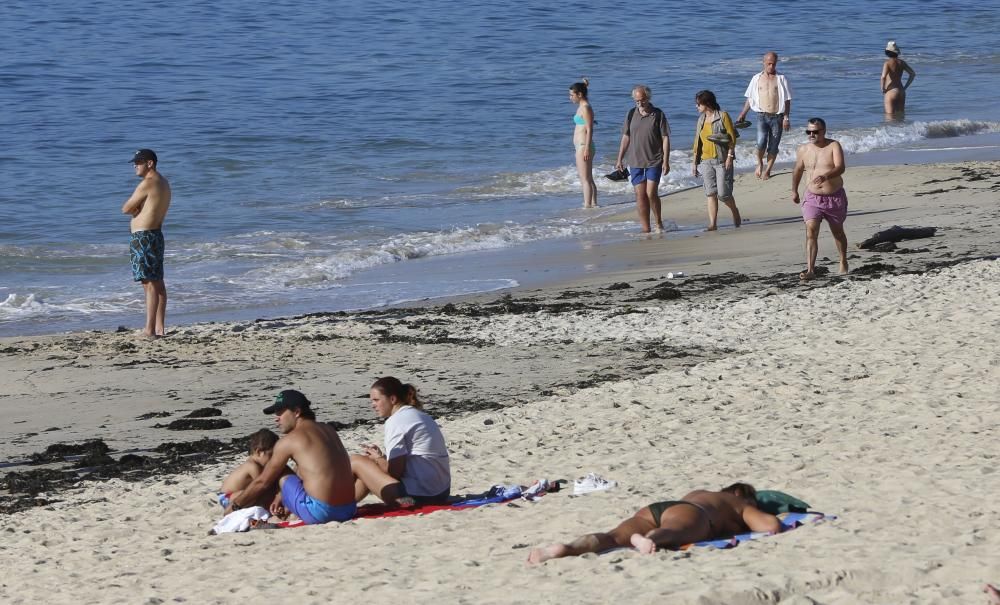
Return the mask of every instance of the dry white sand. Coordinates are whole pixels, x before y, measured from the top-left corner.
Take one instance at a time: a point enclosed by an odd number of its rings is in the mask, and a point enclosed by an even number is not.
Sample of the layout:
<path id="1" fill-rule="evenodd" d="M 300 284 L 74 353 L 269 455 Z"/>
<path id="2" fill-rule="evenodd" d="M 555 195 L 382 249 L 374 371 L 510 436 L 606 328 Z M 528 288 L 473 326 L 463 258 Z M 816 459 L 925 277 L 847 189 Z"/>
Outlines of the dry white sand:
<path id="1" fill-rule="evenodd" d="M 53 504 L 3 517 L 1 601 L 11 603 L 464 602 L 889 603 L 981 603 L 983 582 L 1000 580 L 1000 484 L 995 477 L 1000 375 L 1000 261 L 983 260 L 916 274 L 865 281 L 850 278 L 821 289 L 801 288 L 637 305 L 626 315 L 610 309 L 481 317 L 423 314 L 440 323 L 426 329 L 383 321 L 403 334 L 431 329 L 481 341 L 486 352 L 469 383 L 497 384 L 521 394 L 565 364 L 610 369 L 622 376 L 587 389 L 558 389 L 499 410 L 473 412 L 441 421 L 452 451 L 453 492 L 479 492 L 493 483 L 576 477 L 592 470 L 620 483 L 616 490 L 579 496 L 558 492 L 531 503 L 414 517 L 212 537 L 205 534 L 220 514 L 211 497 L 229 463 L 166 479 L 82 484 Z M 124 335 L 97 334 L 4 340 L 2 407 L 10 423 L 1 434 L 7 459 L 42 449 L 48 441 L 100 436 L 117 448 L 166 439 L 134 417 L 150 410 L 200 407 L 210 397 L 231 391 L 247 395 L 227 405 L 237 435 L 267 423 L 258 410 L 273 391 L 293 384 L 324 401 L 332 392 L 355 405 L 374 375 L 394 373 L 395 354 L 417 363 L 471 363 L 442 352 L 448 345 L 398 344 L 369 349 L 358 346 L 381 325 L 349 319 L 288 321 L 281 327 L 198 326 L 182 330 L 179 339 L 133 345 Z M 628 551 L 525 566 L 528 548 L 608 528 L 651 501 L 679 497 L 691 489 L 720 486 L 736 480 L 790 492 L 840 519 L 722 551 L 665 552 L 646 557 Z M 996 253 L 997 179 L 960 181 L 966 188 L 883 203 L 874 187 L 900 194 L 933 188 L 924 182 L 957 174 L 969 165 L 858 171 L 853 210 L 893 209 L 885 224 L 860 214 L 847 227 L 853 241 L 893 222 L 947 227 L 932 244 L 964 253 Z M 675 244 L 728 249 L 727 267 L 796 271 L 801 253 L 801 224 L 774 223 Z M 629 379 L 625 350 L 649 343 L 711 351 L 702 362 Z M 740 202 L 755 216 L 780 192 L 777 180 Z M 433 376 L 448 374 L 451 367 L 429 367 L 415 379 L 433 398 L 447 395 Z M 377 426 L 343 432 L 349 447 L 382 439 Z M 638 267 L 604 279 L 638 279 L 649 250 L 630 251 Z M 56 438 L 41 432 L 48 424 L 64 428 Z M 821 256 L 833 250 L 826 232 Z M 340 361 L 360 355 L 346 371 Z M 572 356 L 548 355 L 561 346 Z M 996 163 L 974 166 L 997 173 Z"/>

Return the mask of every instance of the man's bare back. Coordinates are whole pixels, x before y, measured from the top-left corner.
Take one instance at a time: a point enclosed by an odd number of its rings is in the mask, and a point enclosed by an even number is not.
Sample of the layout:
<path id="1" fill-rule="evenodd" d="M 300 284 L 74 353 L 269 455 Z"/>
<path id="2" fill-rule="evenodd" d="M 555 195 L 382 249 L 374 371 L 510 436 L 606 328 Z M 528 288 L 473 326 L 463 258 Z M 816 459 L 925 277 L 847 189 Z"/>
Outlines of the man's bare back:
<path id="1" fill-rule="evenodd" d="M 332 426 L 308 420 L 300 419 L 294 431 L 279 441 L 275 449 L 275 458 L 284 457 L 286 463 L 289 458 L 296 462 L 296 473 L 302 481 L 304 488 L 309 495 L 332 505 L 354 503 L 354 481 L 349 457 L 336 431 Z"/>

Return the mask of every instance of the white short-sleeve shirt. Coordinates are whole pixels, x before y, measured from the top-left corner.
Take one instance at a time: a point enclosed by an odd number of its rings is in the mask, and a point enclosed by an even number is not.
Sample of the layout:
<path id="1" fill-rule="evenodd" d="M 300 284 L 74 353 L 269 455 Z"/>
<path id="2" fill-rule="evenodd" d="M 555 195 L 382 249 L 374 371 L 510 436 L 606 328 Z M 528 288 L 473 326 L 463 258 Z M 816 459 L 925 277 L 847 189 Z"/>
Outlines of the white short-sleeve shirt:
<path id="1" fill-rule="evenodd" d="M 777 79 L 778 103 L 778 112 L 782 114 L 785 110 L 785 103 L 792 99 L 790 87 L 787 80 L 783 74 L 776 74 Z M 753 76 L 745 92 L 744 96 L 750 100 L 750 109 L 756 112 L 761 112 L 757 83 L 763 72 L 759 72 Z"/>
<path id="2" fill-rule="evenodd" d="M 386 420 L 384 427 L 386 457 L 390 460 L 407 455 L 405 470 L 401 481 L 408 495 L 415 496 L 435 496 L 450 490 L 450 462 L 446 443 L 440 428 L 428 414 L 411 406 L 403 406 Z"/>

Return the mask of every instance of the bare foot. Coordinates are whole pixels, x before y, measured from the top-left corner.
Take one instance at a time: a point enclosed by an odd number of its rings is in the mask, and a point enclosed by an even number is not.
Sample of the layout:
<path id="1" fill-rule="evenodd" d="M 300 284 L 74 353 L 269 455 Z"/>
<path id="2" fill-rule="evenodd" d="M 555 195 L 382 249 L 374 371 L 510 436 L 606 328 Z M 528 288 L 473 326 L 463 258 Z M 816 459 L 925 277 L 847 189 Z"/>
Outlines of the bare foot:
<path id="1" fill-rule="evenodd" d="M 759 179 L 761 178 L 762 174 L 763 167 L 762 164 L 758 164 L 755 169 L 755 176 Z"/>
<path id="2" fill-rule="evenodd" d="M 656 552 L 657 548 L 654 542 L 650 539 L 638 533 L 634 533 L 630 538 L 631 544 L 642 554 L 652 554 Z"/>
<path id="3" fill-rule="evenodd" d="M 717 230 L 717 226 L 710 226 L 708 227 L 707 227 L 703 230 L 706 232 L 716 231 Z"/>
<path id="4" fill-rule="evenodd" d="M 815 275 L 814 272 L 810 271 L 804 271 L 799 274 L 799 279 L 805 281 L 814 279 Z"/>
<path id="5" fill-rule="evenodd" d="M 153 340 L 159 338 L 160 336 L 154 333 L 149 332 L 143 329 L 136 332 L 137 336 L 141 338 Z"/>
<path id="6" fill-rule="evenodd" d="M 766 169 L 760 176 L 761 180 L 768 180 L 770 177 L 770 169 Z"/>
<path id="7" fill-rule="evenodd" d="M 528 564 L 538 564 L 553 558 L 558 558 L 566 556 L 566 546 L 562 544 L 555 544 L 548 546 L 535 548 L 529 553 Z"/>
<path id="8" fill-rule="evenodd" d="M 658 234 L 663 233 L 664 229 L 662 224 L 658 225 L 659 226 L 654 227 L 654 233 Z"/>
<path id="9" fill-rule="evenodd" d="M 839 273 L 840 275 L 844 275 L 848 274 L 849 270 L 848 265 L 846 262 L 841 262 L 840 265 L 839 269 Z"/>
<path id="10" fill-rule="evenodd" d="M 990 600 L 990 605 L 1000 605 L 1000 591 L 996 588 L 990 584 L 986 584 L 984 588 L 984 592 L 986 592 Z"/>

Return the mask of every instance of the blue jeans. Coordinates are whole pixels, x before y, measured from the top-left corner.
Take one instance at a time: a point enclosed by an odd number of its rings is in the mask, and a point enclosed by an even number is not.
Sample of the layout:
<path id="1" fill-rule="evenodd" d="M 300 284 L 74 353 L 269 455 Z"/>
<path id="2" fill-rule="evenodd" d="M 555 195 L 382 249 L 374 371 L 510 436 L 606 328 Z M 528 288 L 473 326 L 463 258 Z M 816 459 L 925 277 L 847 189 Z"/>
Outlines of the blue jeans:
<path id="1" fill-rule="evenodd" d="M 770 114 L 758 113 L 756 147 L 760 150 L 766 150 L 768 156 L 776 156 L 782 135 L 782 126 L 784 114 Z"/>

